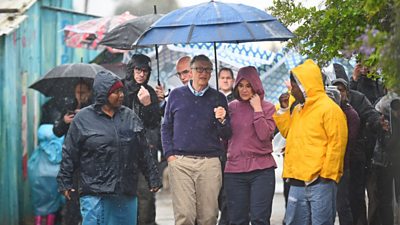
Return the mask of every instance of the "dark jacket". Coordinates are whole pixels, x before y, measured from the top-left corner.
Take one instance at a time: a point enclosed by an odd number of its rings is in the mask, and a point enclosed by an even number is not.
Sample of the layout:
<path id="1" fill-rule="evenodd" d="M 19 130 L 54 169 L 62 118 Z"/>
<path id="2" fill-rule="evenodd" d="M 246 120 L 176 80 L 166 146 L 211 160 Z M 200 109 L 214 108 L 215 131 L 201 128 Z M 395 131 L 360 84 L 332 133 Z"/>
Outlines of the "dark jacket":
<path id="1" fill-rule="evenodd" d="M 125 87 L 124 91 L 125 95 L 124 102 L 123 104 L 137 113 L 139 117 L 143 122 L 145 128 L 153 129 L 160 125 L 161 118 L 157 95 L 154 89 L 146 83 L 140 85 L 136 83 L 133 79 L 126 79 L 123 81 Z M 149 91 L 151 100 L 151 104 L 147 106 L 142 105 L 138 99 L 137 95 L 140 89 L 141 85 Z"/>
<path id="2" fill-rule="evenodd" d="M 351 156 L 351 158 L 355 157 L 361 160 L 365 160 L 369 161 L 372 155 L 373 148 L 375 144 L 376 133 L 382 129 L 380 123 L 380 116 L 379 112 L 375 110 L 373 106 L 364 94 L 358 91 L 350 90 L 349 93 L 349 102 L 352 107 L 356 110 L 360 119 L 360 130 L 356 146 L 355 151 L 353 151 L 354 156 Z"/>
<path id="3" fill-rule="evenodd" d="M 141 121 L 133 111 L 126 107 L 122 106 L 117 110 L 112 118 L 105 114 L 100 108 L 106 103 L 109 89 L 118 79 L 116 76 L 109 72 L 102 71 L 97 74 L 93 88 L 95 96 L 95 103 L 79 111 L 72 122 L 64 143 L 63 150 L 63 155 L 59 173 L 57 179 L 59 186 L 59 191 L 64 191 L 72 188 L 72 174 L 80 166 L 80 176 L 79 191 L 81 195 L 136 195 L 138 174 L 140 168 L 149 182 L 149 187 L 161 187 L 161 184 L 156 161 L 152 158 L 143 134 L 143 127 Z"/>
<path id="4" fill-rule="evenodd" d="M 62 113 L 63 113 L 63 106 L 65 105 L 65 101 L 63 98 L 59 98 L 53 97 L 43 104 L 41 108 L 41 113 L 40 124 L 53 124 L 60 118 Z"/>
<path id="5" fill-rule="evenodd" d="M 64 115 L 71 111 L 72 112 L 74 112 L 77 108 L 78 103 L 75 97 L 68 97 L 64 98 L 64 106 L 57 120 L 54 121 L 53 132 L 57 137 L 61 137 L 66 134 L 67 134 L 70 124 L 65 123 L 64 120 Z M 83 104 L 81 108 L 88 106 L 94 102 L 91 98 L 87 103 Z"/>
<path id="6" fill-rule="evenodd" d="M 365 76 L 360 76 L 360 78 L 356 81 L 352 80 L 351 78 L 350 85 L 350 89 L 358 91 L 364 94 L 373 105 L 378 99 L 384 95 L 384 89 L 382 83 L 378 80 L 374 80 Z"/>

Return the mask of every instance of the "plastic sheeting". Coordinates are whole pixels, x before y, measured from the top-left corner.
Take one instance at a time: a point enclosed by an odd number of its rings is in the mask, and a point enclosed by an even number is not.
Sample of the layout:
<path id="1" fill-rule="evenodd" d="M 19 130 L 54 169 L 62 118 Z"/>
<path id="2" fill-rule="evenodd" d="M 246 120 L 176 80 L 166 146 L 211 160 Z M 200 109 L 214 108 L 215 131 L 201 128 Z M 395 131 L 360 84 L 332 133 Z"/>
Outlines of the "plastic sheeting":
<path id="1" fill-rule="evenodd" d="M 35 215 L 46 215 L 52 213 L 54 213 L 59 210 L 63 202 L 63 197 L 58 191 L 58 185 L 56 179 L 60 166 L 62 155 L 62 144 L 65 138 L 57 138 L 52 131 L 53 125 L 48 124 L 44 124 L 39 127 L 38 132 L 39 145 L 34 151 L 28 162 L 28 172 L 31 190 L 33 207 Z"/>

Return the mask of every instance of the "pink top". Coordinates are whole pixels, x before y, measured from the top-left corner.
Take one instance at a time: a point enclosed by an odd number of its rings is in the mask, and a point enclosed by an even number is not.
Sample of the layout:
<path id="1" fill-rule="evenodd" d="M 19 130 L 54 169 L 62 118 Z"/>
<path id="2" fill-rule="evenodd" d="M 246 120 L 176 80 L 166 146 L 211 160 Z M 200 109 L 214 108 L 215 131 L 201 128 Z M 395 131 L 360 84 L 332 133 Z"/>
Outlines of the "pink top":
<path id="1" fill-rule="evenodd" d="M 228 143 L 227 164 L 226 162 L 225 173 L 238 173 L 270 168 L 276 168 L 276 163 L 271 154 L 272 150 L 272 140 L 275 128 L 275 124 L 272 116 L 275 111 L 275 107 L 272 103 L 262 100 L 262 104 L 263 112 L 255 112 L 249 102 L 250 101 L 242 101 L 236 95 L 237 100 L 232 101 L 229 105 L 229 111 L 231 119 L 232 136 Z M 238 76 L 235 83 L 235 90 L 237 85 L 242 79 L 246 79 L 251 85 L 253 89 L 263 100 L 264 95 L 264 91 L 259 77 L 257 71 L 254 67 L 245 67 L 238 71 Z"/>

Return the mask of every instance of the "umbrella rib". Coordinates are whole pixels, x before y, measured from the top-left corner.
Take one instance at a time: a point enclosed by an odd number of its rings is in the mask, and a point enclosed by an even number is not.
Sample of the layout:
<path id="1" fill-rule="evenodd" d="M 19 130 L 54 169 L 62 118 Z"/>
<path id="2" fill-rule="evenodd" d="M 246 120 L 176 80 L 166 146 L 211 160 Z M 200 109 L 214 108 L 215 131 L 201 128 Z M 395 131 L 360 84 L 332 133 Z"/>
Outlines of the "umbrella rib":
<path id="1" fill-rule="evenodd" d="M 194 24 L 191 24 L 189 34 L 187 40 L 186 44 L 187 43 L 190 43 L 190 40 L 192 36 L 194 28 Z"/>
<path id="2" fill-rule="evenodd" d="M 255 36 L 248 26 L 248 22 L 245 20 L 244 19 L 241 15 L 238 15 L 244 23 L 246 28 L 250 34 L 253 39 L 252 40 L 256 39 L 255 38 Z M 231 9 L 234 10 L 235 10 L 233 7 L 228 4 L 227 3 L 227 7 L 233 8 Z"/>

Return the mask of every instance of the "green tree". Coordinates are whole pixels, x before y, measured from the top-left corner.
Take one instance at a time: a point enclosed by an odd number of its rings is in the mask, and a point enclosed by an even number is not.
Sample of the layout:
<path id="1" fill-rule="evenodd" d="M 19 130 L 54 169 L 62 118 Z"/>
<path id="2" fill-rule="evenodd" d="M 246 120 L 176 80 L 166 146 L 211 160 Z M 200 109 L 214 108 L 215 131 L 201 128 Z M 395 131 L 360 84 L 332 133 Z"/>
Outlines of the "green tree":
<path id="1" fill-rule="evenodd" d="M 320 65 L 324 65 L 335 57 L 349 58 L 354 55 L 364 64 L 371 68 L 371 72 L 370 76 L 382 76 L 387 86 L 391 88 L 398 88 L 400 84 L 399 73 L 400 75 L 399 60 L 399 26 L 400 22 L 399 15 L 399 0 L 327 0 L 318 7 L 307 7 L 292 0 L 274 0 L 274 5 L 268 9 L 275 16 L 279 19 L 287 26 L 297 26 L 294 32 L 296 37 L 289 42 L 289 47 L 293 47 L 302 54 L 306 54 L 311 58 L 317 60 Z"/>

